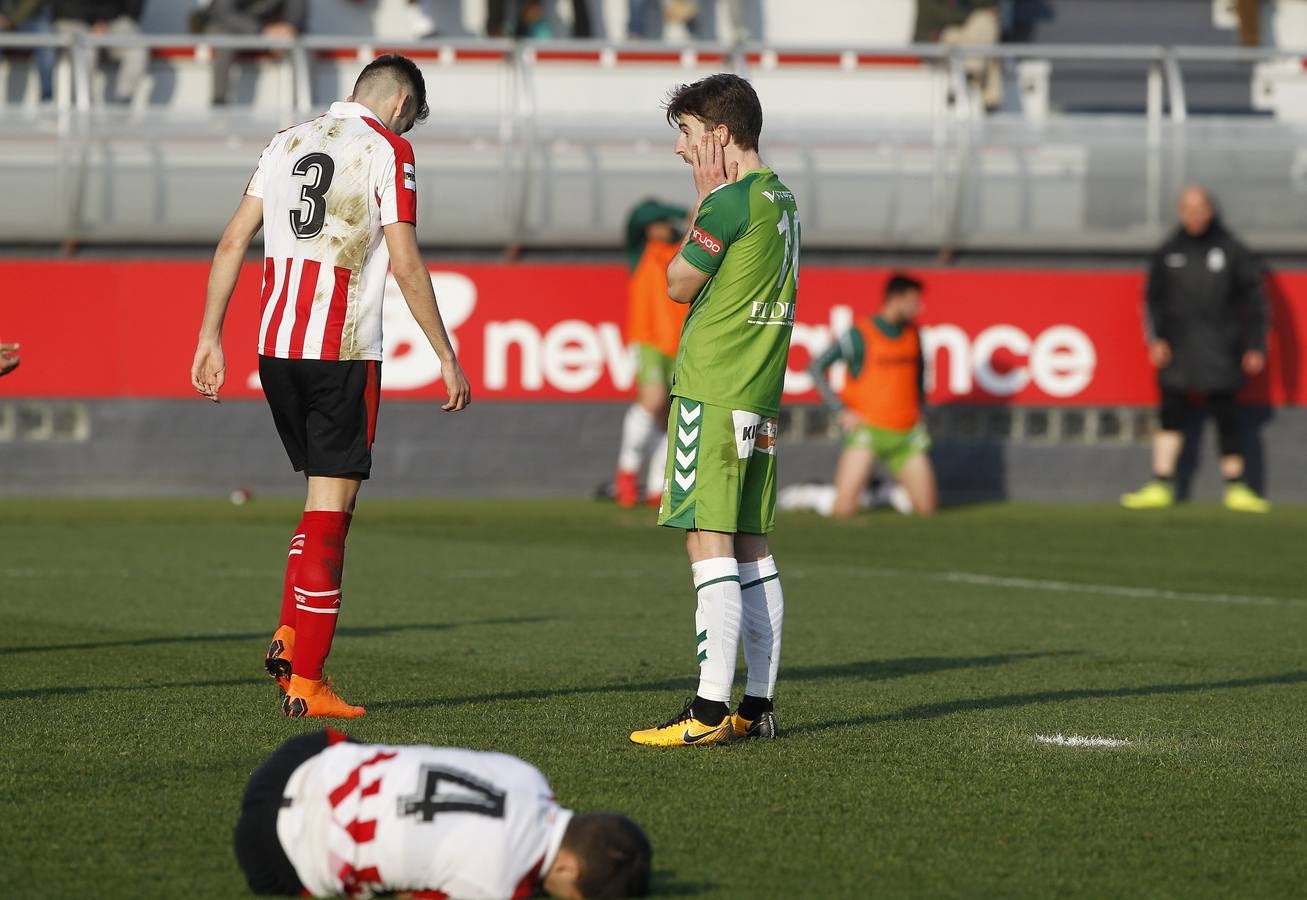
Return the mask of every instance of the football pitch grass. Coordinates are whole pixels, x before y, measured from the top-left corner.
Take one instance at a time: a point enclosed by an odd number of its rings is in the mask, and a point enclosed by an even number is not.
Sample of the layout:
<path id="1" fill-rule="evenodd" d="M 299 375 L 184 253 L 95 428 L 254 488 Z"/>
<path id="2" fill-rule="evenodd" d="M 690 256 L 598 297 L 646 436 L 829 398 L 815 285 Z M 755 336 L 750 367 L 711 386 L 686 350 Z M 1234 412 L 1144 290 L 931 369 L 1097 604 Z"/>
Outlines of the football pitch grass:
<path id="1" fill-rule="evenodd" d="M 651 526 L 652 513 L 583 502 L 365 502 L 350 534 L 342 621 L 328 666 L 345 697 L 370 709 L 349 731 L 365 741 L 449 744 L 516 753 L 542 768 L 565 806 L 628 812 L 651 834 L 658 895 L 705 897 L 1291 897 L 1307 891 L 1307 589 L 1303 579 L 1307 508 L 1252 518 L 1197 505 L 1150 516 L 1101 507 L 972 506 L 921 521 L 877 513 L 842 526 L 800 514 L 783 516 L 772 544 L 782 571 L 787 611 L 776 742 L 659 751 L 628 744 L 628 731 L 670 718 L 694 691 L 693 594 L 679 534 Z M 275 622 L 286 544 L 297 516 L 293 502 L 260 500 L 244 507 L 205 502 L 5 502 L 0 543 L 0 897 L 244 897 L 229 842 L 236 809 L 248 773 L 285 738 L 321 725 L 281 719 L 260 659 Z M 1089 736 L 1129 742 L 1115 746 L 1075 746 Z"/>

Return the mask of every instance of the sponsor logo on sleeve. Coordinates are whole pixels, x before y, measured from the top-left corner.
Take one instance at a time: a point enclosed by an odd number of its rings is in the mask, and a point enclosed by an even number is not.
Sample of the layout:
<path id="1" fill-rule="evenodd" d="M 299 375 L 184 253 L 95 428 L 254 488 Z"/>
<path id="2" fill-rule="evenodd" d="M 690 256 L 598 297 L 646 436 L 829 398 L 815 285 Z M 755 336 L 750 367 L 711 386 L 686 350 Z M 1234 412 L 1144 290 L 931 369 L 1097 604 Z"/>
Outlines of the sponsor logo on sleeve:
<path id="1" fill-rule="evenodd" d="M 711 255 L 718 256 L 723 250 L 721 241 L 710 234 L 695 226 L 692 230 L 692 237 L 695 242 Z"/>
<path id="2" fill-rule="evenodd" d="M 404 187 L 408 190 L 416 192 L 415 168 L 413 163 L 403 162 Z"/>

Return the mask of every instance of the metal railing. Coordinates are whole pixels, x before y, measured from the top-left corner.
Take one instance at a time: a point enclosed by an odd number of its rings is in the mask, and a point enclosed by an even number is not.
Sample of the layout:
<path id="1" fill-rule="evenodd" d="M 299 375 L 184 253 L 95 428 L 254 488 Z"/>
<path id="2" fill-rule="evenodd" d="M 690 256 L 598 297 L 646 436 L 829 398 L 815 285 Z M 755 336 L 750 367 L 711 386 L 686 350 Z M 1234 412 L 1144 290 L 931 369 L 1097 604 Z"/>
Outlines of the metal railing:
<path id="1" fill-rule="evenodd" d="M 1273 49 L 1004 45 L 990 47 L 864 46 L 844 48 L 698 44 L 674 47 L 594 41 L 526 42 L 476 40 L 366 41 L 315 35 L 294 40 L 208 35 L 56 35 L 0 34 L 0 53 L 49 46 L 60 50 L 59 85 L 52 109 L 28 115 L 12 104 L 0 119 L 0 139 L 30 135 L 44 116 L 54 123 L 61 156 L 69 160 L 65 240 L 76 241 L 85 234 L 84 207 L 92 146 L 129 134 L 162 133 L 210 113 L 206 104 L 187 114 L 153 115 L 150 102 L 140 96 L 126 109 L 113 108 L 95 93 L 97 58 L 104 49 L 191 51 L 195 63 L 209 60 L 215 48 L 274 55 L 284 61 L 290 85 L 274 107 L 226 120 L 233 131 L 257 132 L 309 116 L 331 98 L 315 95 L 315 73 L 322 59 L 353 51 L 361 66 L 382 50 L 420 53 L 433 65 L 454 66 L 466 57 L 497 60 L 508 86 L 507 97 L 485 116 L 503 153 L 502 178 L 509 198 L 506 244 L 532 241 L 528 212 L 542 179 L 532 151 L 549 130 L 539 103 L 542 58 L 573 58 L 594 63 L 600 72 L 626 56 L 655 55 L 672 69 L 693 70 L 706 59 L 716 68 L 751 75 L 787 69 L 786 58 L 833 61 L 833 68 L 856 68 L 862 59 L 913 61 L 944 74 L 950 98 L 927 109 L 913 127 L 928 136 L 938 202 L 929 228 L 919 236 L 894 228 L 891 245 L 983 246 L 995 241 L 968 223 L 968 212 L 988 177 L 981 164 L 982 150 L 997 146 L 1017 153 L 1059 132 L 1057 126 L 1079 121 L 1092 123 L 1060 141 L 1092 148 L 1097 135 L 1093 117 L 987 114 L 968 75 L 968 63 L 979 59 L 1143 65 L 1146 100 L 1142 116 L 1116 117 L 1123 144 L 1144 157 L 1140 186 L 1146 209 L 1137 230 L 1067 238 L 1067 249 L 1129 249 L 1159 234 L 1166 223 L 1168 201 L 1190 176 L 1194 119 L 1186 96 L 1185 67 L 1209 63 L 1263 63 L 1303 55 Z M 767 144 L 792 148 L 804 161 L 805 177 L 814 180 L 824 177 L 812 151 L 826 146 L 855 147 L 891 140 L 897 148 L 915 147 L 916 136 L 894 137 L 894 125 L 878 118 L 832 117 L 818 128 L 785 126 L 785 114 L 770 118 Z M 595 134 L 611 140 L 622 128 L 588 120 L 583 97 L 565 126 L 576 140 Z M 1299 139 L 1296 127 L 1250 117 L 1230 128 L 1276 129 L 1275 140 L 1287 145 Z M 655 115 L 646 129 L 629 137 L 643 139 L 664 134 Z M 1307 219 L 1299 232 L 1281 234 L 1286 242 L 1307 239 Z M 419 132 L 412 136 L 416 145 L 432 139 Z M 815 217 L 816 234 L 822 234 L 820 217 Z M 861 244 L 878 244 L 872 234 Z"/>

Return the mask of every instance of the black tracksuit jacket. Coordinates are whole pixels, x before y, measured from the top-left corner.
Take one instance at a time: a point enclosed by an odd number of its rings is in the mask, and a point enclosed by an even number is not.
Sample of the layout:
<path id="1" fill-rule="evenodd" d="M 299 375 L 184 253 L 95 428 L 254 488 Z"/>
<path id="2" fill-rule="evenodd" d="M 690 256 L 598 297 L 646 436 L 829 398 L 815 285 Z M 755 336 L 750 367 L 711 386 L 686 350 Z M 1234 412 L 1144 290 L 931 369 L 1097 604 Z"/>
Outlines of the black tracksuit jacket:
<path id="1" fill-rule="evenodd" d="M 1266 350 L 1268 315 L 1260 265 L 1257 259 L 1215 218 L 1205 233 L 1196 237 L 1179 228 L 1151 257 L 1146 292 L 1146 322 L 1150 338 L 1166 339 L 1172 350 L 1172 362 L 1157 374 L 1163 390 L 1202 393 L 1235 392 L 1243 383 L 1241 359 L 1245 350 Z"/>

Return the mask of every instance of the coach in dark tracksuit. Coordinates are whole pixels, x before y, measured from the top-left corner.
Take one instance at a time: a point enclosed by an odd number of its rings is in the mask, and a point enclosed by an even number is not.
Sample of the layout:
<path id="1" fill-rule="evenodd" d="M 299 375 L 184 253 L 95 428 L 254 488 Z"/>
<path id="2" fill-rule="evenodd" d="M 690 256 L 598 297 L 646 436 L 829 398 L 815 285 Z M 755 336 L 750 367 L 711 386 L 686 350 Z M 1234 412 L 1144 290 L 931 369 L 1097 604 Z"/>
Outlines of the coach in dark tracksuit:
<path id="1" fill-rule="evenodd" d="M 1258 375 L 1264 368 L 1268 320 L 1260 263 L 1225 227 L 1215 214 L 1211 199 L 1202 188 L 1190 186 L 1181 195 L 1179 229 L 1152 255 L 1146 292 L 1146 318 L 1150 358 L 1157 370 L 1161 395 L 1160 426 L 1153 443 L 1154 482 L 1122 498 L 1123 506 L 1136 509 L 1165 507 L 1174 502 L 1174 475 L 1183 448 L 1185 411 L 1191 397 L 1203 397 L 1218 427 L 1222 474 L 1226 481 L 1225 506 L 1242 511 L 1264 512 L 1270 505 L 1244 484 L 1244 465 L 1236 397 L 1246 377 Z"/>

